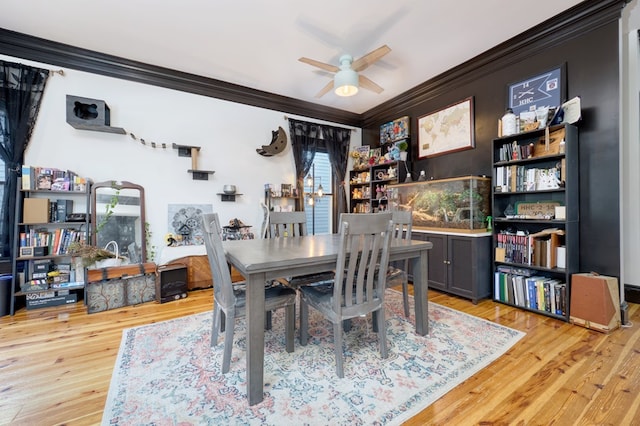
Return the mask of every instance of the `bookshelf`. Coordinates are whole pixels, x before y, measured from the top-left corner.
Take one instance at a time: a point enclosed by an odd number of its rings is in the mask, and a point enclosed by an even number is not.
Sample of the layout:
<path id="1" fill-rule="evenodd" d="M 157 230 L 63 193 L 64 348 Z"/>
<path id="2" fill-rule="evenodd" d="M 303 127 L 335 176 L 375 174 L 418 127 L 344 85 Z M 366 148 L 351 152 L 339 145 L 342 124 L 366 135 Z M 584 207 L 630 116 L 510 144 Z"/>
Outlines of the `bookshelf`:
<path id="1" fill-rule="evenodd" d="M 569 317 L 571 275 L 579 270 L 579 196 L 578 129 L 571 125 L 560 125 L 493 139 L 492 152 L 493 175 L 492 181 L 493 243 L 493 297 L 495 301 L 507 304 L 566 321 Z"/>
<path id="2" fill-rule="evenodd" d="M 10 314 L 14 315 L 18 301 L 24 298 L 27 309 L 73 303 L 77 301 L 77 290 L 84 290 L 84 268 L 76 268 L 71 257 L 67 252 L 70 244 L 75 241 L 87 241 L 90 221 L 90 184 L 86 181 L 75 189 L 40 189 L 36 180 L 31 179 L 31 184 L 24 180 L 25 172 L 22 177 L 18 179 L 16 199 L 16 223 L 14 229 L 14 250 L 12 258 L 12 269 L 13 273 L 11 291 Z"/>
<path id="3" fill-rule="evenodd" d="M 349 172 L 350 200 L 350 207 L 349 211 L 352 213 L 364 213 L 375 212 L 388 209 L 388 205 L 387 186 L 402 182 L 406 176 L 406 170 L 403 161 L 393 161 L 384 163 L 372 165 L 368 167 L 354 169 Z"/>

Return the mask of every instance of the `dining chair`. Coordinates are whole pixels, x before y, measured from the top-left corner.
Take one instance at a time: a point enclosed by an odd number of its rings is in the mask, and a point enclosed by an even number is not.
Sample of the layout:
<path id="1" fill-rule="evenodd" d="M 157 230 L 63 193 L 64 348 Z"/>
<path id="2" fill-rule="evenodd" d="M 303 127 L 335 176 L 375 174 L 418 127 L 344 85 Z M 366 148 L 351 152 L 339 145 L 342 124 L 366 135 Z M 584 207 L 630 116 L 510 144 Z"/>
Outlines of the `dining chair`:
<path id="1" fill-rule="evenodd" d="M 410 313 L 408 287 L 408 266 L 409 259 L 401 261 L 393 262 L 395 264 L 390 264 L 387 273 L 387 287 L 391 287 L 396 286 L 399 281 L 402 285 L 404 312 L 405 317 L 409 317 Z M 394 225 L 392 235 L 392 239 L 399 240 L 412 240 L 412 210 L 399 210 L 392 212 L 392 218 Z M 402 262 L 402 267 L 399 269 L 396 265 Z"/>
<path id="2" fill-rule="evenodd" d="M 305 211 L 295 211 L 291 212 L 270 212 L 269 217 L 268 235 L 267 238 L 286 237 L 298 237 L 307 235 L 307 219 Z M 323 272 L 325 273 L 311 274 L 293 277 L 285 277 L 277 280 L 283 284 L 295 288 L 299 286 L 333 279 L 333 272 Z"/>
<path id="3" fill-rule="evenodd" d="M 230 367 L 230 362 L 233 343 L 235 320 L 246 316 L 246 283 L 243 287 L 237 282 L 232 284 L 230 271 L 227 263 L 220 233 L 220 223 L 217 213 L 202 214 L 202 226 L 207 254 L 213 278 L 214 296 L 213 322 L 211 336 L 211 347 L 216 346 L 218 342 L 218 333 L 224 329 L 224 346 L 222 372 L 227 373 Z M 265 313 L 281 308 L 285 308 L 286 348 L 287 352 L 294 352 L 295 309 L 296 291 L 290 288 L 279 285 L 265 286 Z M 223 327 L 222 318 L 223 313 L 227 321 Z"/>
<path id="4" fill-rule="evenodd" d="M 308 327 L 309 305 L 320 312 L 333 324 L 336 365 L 336 373 L 339 378 L 344 378 L 342 326 L 343 321 L 372 313 L 376 323 L 381 356 L 387 358 L 386 333 L 384 307 L 384 295 L 386 287 L 386 274 L 378 274 L 378 270 L 387 270 L 393 225 L 392 213 L 375 213 L 373 214 L 342 214 L 340 219 L 341 223 L 340 244 L 333 281 L 299 287 L 300 301 L 300 340 L 303 347 L 308 341 Z"/>

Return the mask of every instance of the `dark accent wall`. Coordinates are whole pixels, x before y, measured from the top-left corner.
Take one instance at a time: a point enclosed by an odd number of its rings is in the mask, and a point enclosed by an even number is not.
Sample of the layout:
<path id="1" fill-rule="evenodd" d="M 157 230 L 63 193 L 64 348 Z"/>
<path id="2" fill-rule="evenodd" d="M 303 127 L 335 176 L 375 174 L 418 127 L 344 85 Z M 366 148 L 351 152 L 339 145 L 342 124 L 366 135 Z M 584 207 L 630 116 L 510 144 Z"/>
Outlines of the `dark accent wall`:
<path id="1" fill-rule="evenodd" d="M 418 86 L 361 115 L 277 95 L 224 82 L 53 42 L 0 28 L 0 53 L 15 57 L 177 90 L 249 105 L 363 128 L 363 144 L 376 145 L 379 138 L 379 125 L 405 115 L 411 116 L 412 154 L 410 167 L 415 173 L 424 169 L 429 177 L 440 178 L 464 175 L 491 175 L 490 142 L 497 134 L 497 119 L 503 115 L 506 104 L 506 84 L 566 63 L 568 98 L 581 95 L 583 120 L 580 124 L 580 270 L 620 276 L 619 163 L 619 73 L 618 22 L 622 9 L 629 0 L 585 0 L 573 8 Z M 417 118 L 468 97 L 474 96 L 475 149 L 418 161 L 416 134 Z"/>
<path id="2" fill-rule="evenodd" d="M 378 146 L 380 124 L 408 114 L 411 119 L 411 140 L 410 167 L 415 177 L 424 169 L 428 178 L 444 178 L 470 174 L 491 176 L 491 142 L 497 135 L 497 121 L 505 112 L 507 84 L 532 76 L 561 64 L 566 64 L 567 100 L 580 95 L 582 106 L 582 121 L 578 124 L 580 139 L 580 270 L 616 276 L 620 276 L 619 163 L 619 88 L 618 22 L 624 1 L 587 1 L 573 9 L 471 60 L 364 114 L 363 144 Z M 469 97 L 474 96 L 475 128 L 475 149 L 424 159 L 417 159 L 417 118 Z"/>

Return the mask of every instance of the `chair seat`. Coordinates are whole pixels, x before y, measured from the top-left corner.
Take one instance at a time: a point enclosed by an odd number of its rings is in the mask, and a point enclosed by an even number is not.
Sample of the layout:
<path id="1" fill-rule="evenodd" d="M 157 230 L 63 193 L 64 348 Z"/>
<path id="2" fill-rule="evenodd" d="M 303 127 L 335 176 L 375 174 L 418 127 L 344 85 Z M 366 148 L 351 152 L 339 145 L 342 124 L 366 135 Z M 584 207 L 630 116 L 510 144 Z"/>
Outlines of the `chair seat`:
<path id="1" fill-rule="evenodd" d="M 265 310 L 270 312 L 273 308 L 273 306 L 281 306 L 295 303 L 296 295 L 296 290 L 280 285 L 273 285 L 265 288 Z M 236 309 L 244 309 L 246 306 L 246 292 L 245 288 L 234 288 L 234 294 L 236 298 L 235 305 Z"/>

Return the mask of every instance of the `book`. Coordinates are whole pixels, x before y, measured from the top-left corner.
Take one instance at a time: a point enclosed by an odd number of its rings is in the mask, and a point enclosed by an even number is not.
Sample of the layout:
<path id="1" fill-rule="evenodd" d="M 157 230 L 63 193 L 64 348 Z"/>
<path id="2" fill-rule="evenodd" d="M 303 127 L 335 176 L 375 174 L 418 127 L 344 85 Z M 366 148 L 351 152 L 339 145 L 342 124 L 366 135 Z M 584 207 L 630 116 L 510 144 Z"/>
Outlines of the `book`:
<path id="1" fill-rule="evenodd" d="M 36 187 L 35 189 L 42 190 L 50 190 L 53 183 L 53 174 L 51 169 L 47 169 L 41 168 L 37 174 Z"/>
<path id="2" fill-rule="evenodd" d="M 21 186 L 22 190 L 30 190 L 34 189 L 33 180 L 34 182 L 34 171 L 32 166 L 22 165 L 21 172 Z"/>
<path id="3" fill-rule="evenodd" d="M 57 199 L 56 202 L 56 222 L 65 222 L 67 215 L 73 212 L 73 200 L 63 199 Z"/>

